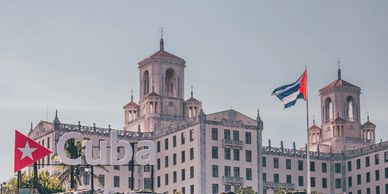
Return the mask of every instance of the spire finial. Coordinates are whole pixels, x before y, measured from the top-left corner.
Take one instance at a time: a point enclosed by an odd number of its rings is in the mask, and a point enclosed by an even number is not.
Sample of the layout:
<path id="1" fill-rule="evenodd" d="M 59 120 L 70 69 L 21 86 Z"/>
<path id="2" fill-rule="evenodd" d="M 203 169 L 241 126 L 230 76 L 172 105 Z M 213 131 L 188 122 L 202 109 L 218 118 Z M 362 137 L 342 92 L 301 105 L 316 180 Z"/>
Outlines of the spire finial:
<path id="1" fill-rule="evenodd" d="M 56 108 L 55 113 L 55 117 L 53 122 L 56 123 L 60 123 L 58 116 L 58 111 Z"/>
<path id="2" fill-rule="evenodd" d="M 368 111 L 367 113 L 367 120 L 369 123 L 370 120 L 370 116 Z"/>
<path id="3" fill-rule="evenodd" d="M 34 130 L 33 129 L 33 122 L 31 122 L 30 131 Z"/>
<path id="4" fill-rule="evenodd" d="M 163 41 L 164 30 L 162 26 L 160 28 L 160 37 L 161 35 L 160 44 L 160 51 L 164 51 L 164 39 Z"/>
<path id="5" fill-rule="evenodd" d="M 193 90 L 194 88 L 195 87 L 191 86 L 191 98 L 193 98 Z"/>
<path id="6" fill-rule="evenodd" d="M 133 102 L 133 89 L 131 89 L 131 102 Z"/>
<path id="7" fill-rule="evenodd" d="M 338 75 L 338 80 L 341 80 L 342 79 L 341 75 L 342 77 L 341 72 L 341 64 L 342 66 L 340 59 L 341 58 L 337 58 L 338 72 L 337 71 Z"/>

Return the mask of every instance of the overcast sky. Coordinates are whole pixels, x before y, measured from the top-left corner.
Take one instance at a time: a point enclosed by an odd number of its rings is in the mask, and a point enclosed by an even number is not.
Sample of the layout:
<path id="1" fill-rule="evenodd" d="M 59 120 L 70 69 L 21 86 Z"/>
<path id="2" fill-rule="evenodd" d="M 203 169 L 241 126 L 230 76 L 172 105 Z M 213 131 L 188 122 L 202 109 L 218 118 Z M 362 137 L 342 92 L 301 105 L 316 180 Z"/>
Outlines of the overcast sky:
<path id="1" fill-rule="evenodd" d="M 388 1 L 228 1 L 141 1 L 117 0 L 113 1 L 1 1 L 0 6 L 0 128 L 2 132 L 0 139 L 1 153 L 0 182 L 13 176 L 13 158 L 14 128 L 27 133 L 31 122 L 37 123 L 41 120 L 53 120 L 55 109 L 59 109 L 60 122 L 90 125 L 95 121 L 101 128 L 109 125 L 120 130 L 123 126 L 123 106 L 129 101 L 131 87 L 135 92 L 135 99 L 138 100 L 138 62 L 158 50 L 160 25 L 164 27 L 166 50 L 186 60 L 186 98 L 189 94 L 190 86 L 194 86 L 194 96 L 202 101 L 205 114 L 232 108 L 255 119 L 258 107 L 265 124 L 264 145 L 270 137 L 273 145 L 278 146 L 283 139 L 286 147 L 291 147 L 294 140 L 299 147 L 305 145 L 305 108 L 302 101 L 289 110 L 284 110 L 280 101 L 270 95 L 274 88 L 295 81 L 302 73 L 306 64 L 309 69 L 309 90 L 311 102 L 311 115 L 315 114 L 317 123 L 321 122 L 318 90 L 335 79 L 337 75 L 337 57 L 341 58 L 344 79 L 362 88 L 361 109 L 364 122 L 368 111 L 372 120 L 377 126 L 377 139 L 388 139 L 387 97 L 388 67 Z"/>

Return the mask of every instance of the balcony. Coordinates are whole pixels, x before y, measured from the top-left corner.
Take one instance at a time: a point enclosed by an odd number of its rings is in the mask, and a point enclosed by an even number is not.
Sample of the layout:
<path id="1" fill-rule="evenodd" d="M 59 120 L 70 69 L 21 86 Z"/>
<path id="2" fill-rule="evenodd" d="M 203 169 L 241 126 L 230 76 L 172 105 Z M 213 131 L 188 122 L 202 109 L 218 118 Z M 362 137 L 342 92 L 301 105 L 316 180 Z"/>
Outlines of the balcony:
<path id="1" fill-rule="evenodd" d="M 281 189 L 294 189 L 294 184 L 290 183 L 282 183 L 268 182 L 264 182 L 263 186 L 264 186 L 265 189 L 274 189 L 272 190 Z"/>
<path id="2" fill-rule="evenodd" d="M 243 185 L 244 179 L 242 177 L 238 177 L 224 176 L 223 179 L 223 184 L 226 185 L 241 186 Z"/>
<path id="3" fill-rule="evenodd" d="M 236 140 L 224 139 L 223 140 L 222 144 L 223 148 L 241 149 L 243 149 L 243 141 Z"/>

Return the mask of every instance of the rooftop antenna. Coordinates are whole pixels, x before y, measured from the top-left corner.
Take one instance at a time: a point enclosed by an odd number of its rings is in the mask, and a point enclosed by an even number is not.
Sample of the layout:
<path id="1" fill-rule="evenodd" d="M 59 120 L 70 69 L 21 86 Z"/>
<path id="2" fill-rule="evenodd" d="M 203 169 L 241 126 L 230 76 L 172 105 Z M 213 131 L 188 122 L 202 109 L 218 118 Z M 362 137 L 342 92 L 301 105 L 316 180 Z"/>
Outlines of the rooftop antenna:
<path id="1" fill-rule="evenodd" d="M 163 41 L 164 31 L 163 26 L 161 26 L 160 29 L 160 37 L 161 35 L 160 44 L 160 51 L 164 51 L 164 39 Z"/>
<path id="2" fill-rule="evenodd" d="M 131 89 L 131 102 L 133 102 L 133 89 Z"/>

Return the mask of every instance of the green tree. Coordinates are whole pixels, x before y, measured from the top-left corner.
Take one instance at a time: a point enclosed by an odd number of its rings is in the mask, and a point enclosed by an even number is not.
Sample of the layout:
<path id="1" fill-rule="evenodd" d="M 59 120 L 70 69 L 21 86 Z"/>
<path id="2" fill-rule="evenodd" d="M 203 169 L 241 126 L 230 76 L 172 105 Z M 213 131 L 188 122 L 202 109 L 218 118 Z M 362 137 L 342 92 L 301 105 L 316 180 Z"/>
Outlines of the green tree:
<path id="1" fill-rule="evenodd" d="M 64 188 L 57 177 L 53 176 L 50 176 L 48 172 L 47 171 L 43 171 L 38 173 L 38 188 L 39 193 L 44 194 L 48 194 L 65 191 L 64 190 Z M 14 177 L 4 186 L 3 191 L 3 193 L 10 194 L 18 193 L 17 192 L 17 179 L 18 178 Z M 21 188 L 32 188 L 33 184 L 34 178 L 32 174 L 27 174 L 23 171 L 21 181 L 21 185 L 20 183 Z"/>
<path id="2" fill-rule="evenodd" d="M 255 194 L 254 189 L 253 191 L 252 187 L 248 187 L 250 186 L 246 187 L 241 187 L 237 190 L 236 194 Z"/>
<path id="3" fill-rule="evenodd" d="M 61 184 L 70 183 L 70 184 L 74 184 L 73 186 L 74 190 L 75 190 L 79 189 L 77 188 L 82 185 L 81 177 L 82 177 L 86 174 L 88 174 L 92 172 L 87 172 L 88 166 L 82 165 L 73 166 L 65 165 L 61 164 L 61 163 L 60 159 L 57 154 L 52 157 L 54 159 L 53 160 L 59 165 L 54 167 L 55 171 L 59 172 L 56 174 Z M 71 139 L 66 142 L 65 147 L 65 151 L 68 158 L 75 159 L 81 157 L 83 163 L 86 164 L 85 154 L 84 156 L 83 152 L 85 149 L 81 142 L 77 142 L 73 139 Z M 94 166 L 107 172 L 109 171 L 104 167 L 102 166 Z M 99 182 L 98 176 L 94 174 L 90 176 L 94 178 L 92 179 L 97 179 Z M 102 184 L 103 183 L 98 182 L 101 186 Z"/>

